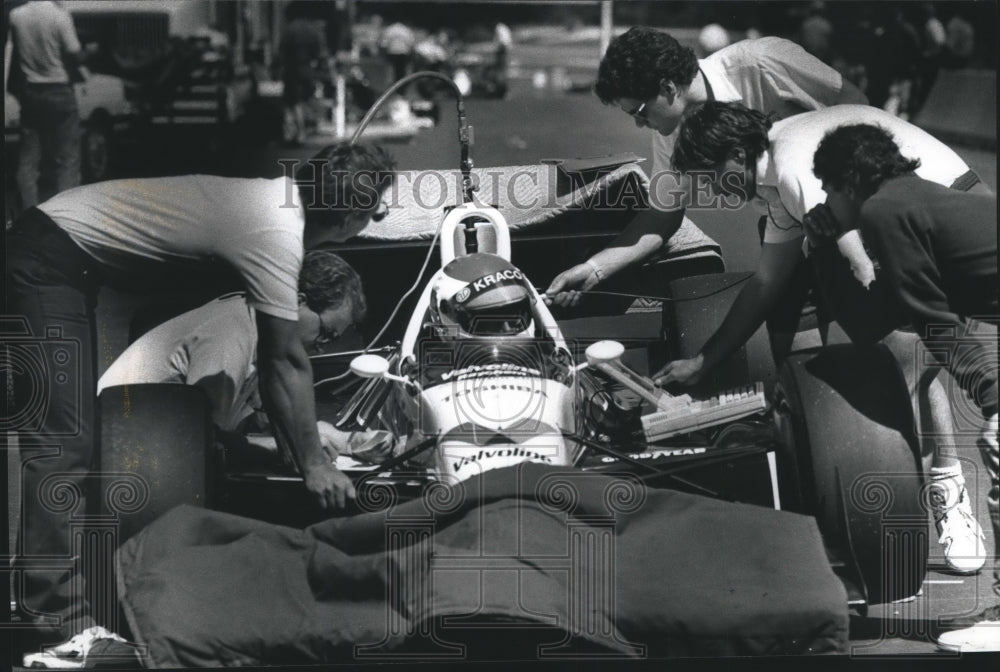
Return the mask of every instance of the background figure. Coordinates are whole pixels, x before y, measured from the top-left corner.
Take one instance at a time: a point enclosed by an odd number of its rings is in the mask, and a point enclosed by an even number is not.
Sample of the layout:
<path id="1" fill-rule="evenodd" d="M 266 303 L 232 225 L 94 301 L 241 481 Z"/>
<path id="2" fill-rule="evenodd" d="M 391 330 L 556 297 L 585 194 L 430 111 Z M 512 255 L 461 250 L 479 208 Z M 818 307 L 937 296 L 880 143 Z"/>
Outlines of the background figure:
<path id="1" fill-rule="evenodd" d="M 46 0 L 25 3 L 10 10 L 8 28 L 14 50 L 7 88 L 19 101 L 21 132 L 17 177 L 22 209 L 31 207 L 39 203 L 39 184 L 61 191 L 80 185 L 80 123 L 73 83 L 84 79 L 79 67 L 81 62 L 81 47 L 71 18 L 67 11 L 53 2 Z"/>
<path id="2" fill-rule="evenodd" d="M 943 57 L 942 66 L 951 69 L 956 69 L 967 67 L 972 59 L 975 48 L 975 32 L 973 26 L 963 16 L 957 15 L 949 20 L 946 29 L 946 43 Z"/>
<path id="3" fill-rule="evenodd" d="M 494 31 L 494 41 L 497 46 L 498 66 L 502 72 L 506 72 L 510 50 L 514 42 L 512 32 L 508 25 L 502 22 L 498 22 L 495 26 Z"/>
<path id="4" fill-rule="evenodd" d="M 916 9 L 916 13 L 920 37 L 921 53 L 911 106 L 914 112 L 919 111 L 927 97 L 936 80 L 947 38 L 946 31 L 944 25 L 936 15 L 935 6 L 930 2 L 923 2 Z"/>
<path id="5" fill-rule="evenodd" d="M 832 63 L 833 53 L 834 27 L 827 15 L 826 2 L 812 2 L 799 28 L 799 41 L 805 50 L 827 64 Z"/>
<path id="6" fill-rule="evenodd" d="M 399 22 L 394 22 L 383 31 L 380 41 L 381 48 L 393 70 L 394 81 L 400 80 L 409 73 L 413 50 L 416 42 L 414 32 L 407 26 Z"/>
<path id="7" fill-rule="evenodd" d="M 697 44 L 699 57 L 703 58 L 711 55 L 730 45 L 730 39 L 728 31 L 718 23 L 712 23 L 703 27 L 699 33 Z"/>
<path id="8" fill-rule="evenodd" d="M 280 55 L 283 68 L 283 97 L 286 109 L 285 114 L 289 126 L 294 125 L 294 132 L 286 132 L 285 140 L 303 143 L 306 138 L 306 103 L 313 97 L 318 74 L 327 57 L 327 53 L 324 35 L 315 23 L 306 16 L 304 6 L 293 1 L 286 9 L 286 17 L 287 23 L 281 38 Z"/>

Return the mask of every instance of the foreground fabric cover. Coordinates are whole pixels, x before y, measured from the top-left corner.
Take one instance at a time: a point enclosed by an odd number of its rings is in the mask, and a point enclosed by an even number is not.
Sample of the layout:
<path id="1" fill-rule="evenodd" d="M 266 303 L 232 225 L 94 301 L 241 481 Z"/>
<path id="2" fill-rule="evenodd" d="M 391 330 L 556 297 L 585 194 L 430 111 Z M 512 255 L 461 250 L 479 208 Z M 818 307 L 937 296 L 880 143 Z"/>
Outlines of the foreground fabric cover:
<path id="1" fill-rule="evenodd" d="M 847 599 L 842 586 L 829 567 L 817 528 L 812 518 L 664 490 L 647 489 L 633 476 L 611 477 L 531 463 L 479 475 L 455 488 L 431 487 L 421 499 L 391 506 L 390 492 L 374 487 L 359 502 L 373 511 L 297 530 L 191 507 L 176 508 L 125 544 L 117 555 L 120 597 L 135 639 L 148 648 L 148 665 L 163 667 L 313 663 L 374 659 L 416 651 L 472 655 L 447 644 L 458 637 L 448 616 L 506 628 L 499 639 L 514 652 L 519 623 L 532 622 L 572 634 L 577 642 L 606 653 L 633 657 L 754 655 L 845 651 L 848 631 Z M 558 646 L 561 637 L 551 637 L 530 656 L 580 655 L 581 645 Z"/>

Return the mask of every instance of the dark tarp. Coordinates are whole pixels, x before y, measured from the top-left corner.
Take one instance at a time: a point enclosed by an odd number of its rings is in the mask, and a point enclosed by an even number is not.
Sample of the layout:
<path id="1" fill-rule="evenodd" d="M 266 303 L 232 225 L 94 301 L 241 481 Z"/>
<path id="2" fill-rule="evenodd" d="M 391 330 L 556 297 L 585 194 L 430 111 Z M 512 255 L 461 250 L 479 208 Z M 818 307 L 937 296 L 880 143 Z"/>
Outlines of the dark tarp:
<path id="1" fill-rule="evenodd" d="M 504 629 L 504 649 L 487 655 L 515 654 L 514 636 L 542 623 L 551 630 L 532 645 L 530 657 L 596 650 L 632 656 L 717 656 L 846 651 L 848 622 L 846 594 L 829 566 L 815 521 L 809 517 L 665 490 L 646 489 L 634 476 L 613 477 L 524 463 L 478 476 L 453 489 L 432 485 L 421 499 L 393 505 L 391 491 L 370 488 L 359 502 L 368 513 L 328 520 L 301 531 L 187 506 L 174 509 L 124 545 L 118 553 L 119 591 L 134 637 L 148 648 L 151 666 L 166 667 L 342 662 L 419 651 L 436 655 L 472 655 L 451 645 L 475 625 Z M 572 636 L 572 642 L 558 647 L 563 632 Z"/>

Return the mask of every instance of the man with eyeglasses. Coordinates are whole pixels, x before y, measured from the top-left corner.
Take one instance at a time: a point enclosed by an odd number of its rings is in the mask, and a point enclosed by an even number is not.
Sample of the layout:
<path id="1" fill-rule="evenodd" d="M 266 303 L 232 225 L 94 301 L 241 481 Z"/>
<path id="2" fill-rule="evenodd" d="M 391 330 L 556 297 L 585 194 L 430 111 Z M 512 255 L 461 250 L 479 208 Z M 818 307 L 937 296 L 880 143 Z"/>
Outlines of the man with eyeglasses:
<path id="1" fill-rule="evenodd" d="M 688 107 L 711 100 L 740 103 L 782 119 L 799 113 L 843 103 L 866 104 L 866 97 L 840 74 L 788 40 L 772 37 L 741 41 L 698 61 L 693 50 L 681 45 L 671 35 L 645 27 L 634 27 L 612 41 L 601 62 L 595 92 L 603 103 L 616 105 L 633 118 L 635 125 L 655 130 L 652 147 L 653 157 L 649 208 L 640 212 L 610 245 L 583 262 L 557 275 L 545 292 L 547 303 L 569 307 L 578 304 L 582 293 L 619 272 L 655 254 L 680 227 L 685 217 L 685 205 L 692 186 L 689 178 L 675 174 L 670 161 L 680 119 Z"/>
<path id="2" fill-rule="evenodd" d="M 46 412 L 38 426 L 16 426 L 21 456 L 22 499 L 18 556 L 72 559 L 71 512 L 47 506 L 53 482 L 83 494 L 95 451 L 96 305 L 99 288 L 110 281 L 129 288 L 152 283 L 168 290 L 194 272 L 228 267 L 240 277 L 256 315 L 259 389 L 277 441 L 302 472 L 307 490 L 325 507 L 337 508 L 355 495 L 351 480 L 333 466 L 317 432 L 311 365 L 299 336 L 298 277 L 305 251 L 353 237 L 383 208 L 382 198 L 394 178 L 394 161 L 382 148 L 344 143 L 325 148 L 291 173 L 269 180 L 196 175 L 115 180 L 70 189 L 22 213 L 5 233 L 7 314 L 21 319 L 19 338 L 55 339 L 77 343 L 78 358 L 68 367 L 61 385 L 46 385 Z M 66 642 L 50 658 L 65 650 L 85 653 L 90 641 L 111 639 L 95 625 L 72 570 L 25 569 L 19 596 L 25 623 L 36 627 L 25 637 L 40 645 L 58 641 Z M 8 403 L 13 418 L 29 417 L 37 393 L 29 376 L 16 376 L 9 382 Z M 37 658 L 30 665 L 52 666 L 61 661 Z"/>
<path id="3" fill-rule="evenodd" d="M 247 420 L 262 409 L 258 390 L 256 313 L 244 293 L 221 297 L 153 328 L 129 346 L 111 365 L 98 382 L 98 394 L 108 387 L 146 383 L 177 383 L 197 386 L 207 394 L 215 427 L 228 434 L 239 434 Z M 308 355 L 324 353 L 349 330 L 361 324 L 367 310 L 361 280 L 355 269 L 333 252 L 319 250 L 306 253 L 299 278 L 298 337 Z M 319 423 L 321 439 L 328 453 L 331 448 L 324 439 L 325 423 Z"/>

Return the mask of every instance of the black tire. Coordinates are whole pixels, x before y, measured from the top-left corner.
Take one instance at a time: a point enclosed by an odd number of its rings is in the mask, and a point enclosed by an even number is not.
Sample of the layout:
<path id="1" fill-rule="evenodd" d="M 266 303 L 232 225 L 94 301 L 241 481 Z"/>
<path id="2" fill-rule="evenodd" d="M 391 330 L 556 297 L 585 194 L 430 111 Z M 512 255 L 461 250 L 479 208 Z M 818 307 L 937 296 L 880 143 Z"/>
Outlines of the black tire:
<path id="1" fill-rule="evenodd" d="M 101 119 L 88 121 L 84 126 L 81 142 L 81 177 L 85 183 L 95 182 L 107 179 L 111 169 L 111 139 L 110 124 Z"/>
<path id="2" fill-rule="evenodd" d="M 118 542 L 123 542 L 176 505 L 213 506 L 214 461 L 209 406 L 203 391 L 196 387 L 176 384 L 139 384 L 104 389 L 99 398 L 101 450 L 99 455 L 102 487 L 102 513 L 116 515 L 120 521 Z M 121 501 L 108 494 L 115 489 Z"/>
<path id="3" fill-rule="evenodd" d="M 668 293 L 674 300 L 664 302 L 663 325 L 667 356 L 670 360 L 695 357 L 723 320 L 750 273 L 718 273 L 682 278 L 669 282 Z M 765 328 L 761 326 L 744 346 L 717 366 L 692 391 L 696 393 L 709 394 L 725 389 L 744 386 L 758 381 L 763 382 L 768 393 L 772 390 L 777 374 Z"/>
<path id="4" fill-rule="evenodd" d="M 903 378 L 893 357 L 884 346 L 838 345 L 792 354 L 782 367 L 774 394 L 775 419 L 783 447 L 779 461 L 779 484 L 783 508 L 815 516 L 828 547 L 853 579 L 859 579 L 868 603 L 883 603 L 916 595 L 927 569 L 927 517 L 922 501 L 923 478 L 910 403 Z"/>

